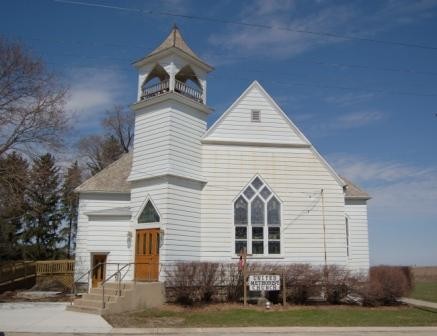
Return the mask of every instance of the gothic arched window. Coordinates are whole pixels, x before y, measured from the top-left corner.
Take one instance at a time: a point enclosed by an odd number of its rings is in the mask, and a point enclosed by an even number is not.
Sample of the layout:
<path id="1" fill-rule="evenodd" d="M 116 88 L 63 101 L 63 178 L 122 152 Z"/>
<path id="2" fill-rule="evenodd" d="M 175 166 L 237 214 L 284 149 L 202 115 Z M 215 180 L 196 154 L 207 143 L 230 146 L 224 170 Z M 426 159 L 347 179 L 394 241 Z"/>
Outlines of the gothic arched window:
<path id="1" fill-rule="evenodd" d="M 264 183 L 260 177 L 255 177 L 247 187 L 243 190 L 234 203 L 235 246 L 235 253 L 238 254 L 244 249 L 250 254 L 259 255 L 276 255 L 281 253 L 281 232 L 280 228 L 281 224 L 281 204 L 279 200 L 268 186 Z"/>
<path id="2" fill-rule="evenodd" d="M 146 205 L 143 209 L 139 217 L 138 218 L 138 223 L 151 223 L 160 222 L 160 217 L 158 213 L 150 200 L 149 199 Z"/>

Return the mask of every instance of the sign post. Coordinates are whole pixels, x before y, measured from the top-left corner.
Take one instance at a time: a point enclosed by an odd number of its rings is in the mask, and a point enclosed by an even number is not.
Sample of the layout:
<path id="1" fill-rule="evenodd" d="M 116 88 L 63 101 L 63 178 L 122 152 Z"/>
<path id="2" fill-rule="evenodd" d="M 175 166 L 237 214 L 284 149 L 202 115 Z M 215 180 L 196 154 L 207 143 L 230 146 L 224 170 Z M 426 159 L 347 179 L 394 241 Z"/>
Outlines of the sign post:
<path id="1" fill-rule="evenodd" d="M 282 289 L 283 299 L 282 297 L 283 301 L 283 307 L 287 306 L 286 305 L 286 296 L 287 298 L 286 289 L 286 284 L 285 269 L 283 269 L 282 276 Z"/>
<path id="2" fill-rule="evenodd" d="M 247 306 L 247 251 L 244 247 L 240 253 L 240 265 L 243 264 L 242 266 L 243 278 L 243 294 L 244 306 Z"/>

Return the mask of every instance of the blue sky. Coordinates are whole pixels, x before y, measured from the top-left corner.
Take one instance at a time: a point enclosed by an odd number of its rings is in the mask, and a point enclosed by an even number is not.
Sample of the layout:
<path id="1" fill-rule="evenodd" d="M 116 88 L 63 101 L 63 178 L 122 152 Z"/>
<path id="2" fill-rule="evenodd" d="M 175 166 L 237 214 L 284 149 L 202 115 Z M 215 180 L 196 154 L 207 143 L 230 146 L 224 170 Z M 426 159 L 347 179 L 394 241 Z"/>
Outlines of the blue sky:
<path id="1" fill-rule="evenodd" d="M 68 136 L 72 144 L 82 135 L 96 131 L 105 110 L 116 104 L 127 105 L 135 100 L 137 79 L 131 62 L 147 54 L 166 37 L 172 25 L 176 23 L 193 50 L 216 68 L 208 80 L 208 102 L 215 110 L 209 122 L 216 120 L 255 78 L 260 82 L 318 149 L 337 170 L 367 190 L 374 197 L 369 203 L 369 222 L 371 263 L 437 265 L 437 1 L 307 1 L 301 0 L 267 1 L 213 1 L 117 1 L 103 0 L 83 1 L 126 8 L 120 9 L 86 6 L 49 0 L 32 1 L 17 0 L 0 2 L 0 33 L 6 37 L 19 39 L 46 62 L 70 88 L 68 107 L 74 129 Z M 281 29 L 265 29 L 213 21 L 184 18 L 179 15 L 208 17 L 231 21 L 240 21 L 277 27 L 352 36 L 433 47 L 423 48 L 384 43 L 336 38 Z M 152 10 L 155 14 L 140 12 Z"/>

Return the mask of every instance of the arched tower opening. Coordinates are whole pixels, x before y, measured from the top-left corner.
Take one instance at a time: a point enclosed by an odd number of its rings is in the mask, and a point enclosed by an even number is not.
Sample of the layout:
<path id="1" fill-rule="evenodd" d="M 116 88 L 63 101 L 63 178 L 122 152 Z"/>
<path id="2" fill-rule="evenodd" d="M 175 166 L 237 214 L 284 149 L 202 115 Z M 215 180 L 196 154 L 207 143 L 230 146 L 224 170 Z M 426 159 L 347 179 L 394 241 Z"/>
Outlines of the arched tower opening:
<path id="1" fill-rule="evenodd" d="M 202 92 L 203 94 L 202 86 L 197 76 L 193 70 L 190 65 L 186 65 L 181 68 L 175 77 L 175 91 L 195 100 L 202 102 Z"/>
<path id="2" fill-rule="evenodd" d="M 152 97 L 169 91 L 169 84 L 170 76 L 166 71 L 160 64 L 156 64 L 147 76 L 142 85 L 142 94 L 141 99 L 147 99 Z"/>

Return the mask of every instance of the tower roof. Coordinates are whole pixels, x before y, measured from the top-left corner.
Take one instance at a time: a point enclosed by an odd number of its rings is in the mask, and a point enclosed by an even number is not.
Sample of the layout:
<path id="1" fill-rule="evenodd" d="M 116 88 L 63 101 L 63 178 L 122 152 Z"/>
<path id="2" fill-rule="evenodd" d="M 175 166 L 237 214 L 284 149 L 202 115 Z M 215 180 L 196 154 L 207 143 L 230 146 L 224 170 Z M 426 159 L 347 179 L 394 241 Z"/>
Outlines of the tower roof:
<path id="1" fill-rule="evenodd" d="M 198 56 L 194 52 L 187 44 L 183 38 L 181 33 L 178 27 L 174 25 L 170 33 L 167 37 L 159 46 L 146 56 L 140 60 L 136 61 L 133 65 L 141 65 L 141 63 L 149 58 L 169 49 L 175 48 L 190 56 L 194 59 L 212 69 L 209 65 Z"/>

